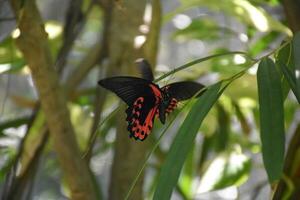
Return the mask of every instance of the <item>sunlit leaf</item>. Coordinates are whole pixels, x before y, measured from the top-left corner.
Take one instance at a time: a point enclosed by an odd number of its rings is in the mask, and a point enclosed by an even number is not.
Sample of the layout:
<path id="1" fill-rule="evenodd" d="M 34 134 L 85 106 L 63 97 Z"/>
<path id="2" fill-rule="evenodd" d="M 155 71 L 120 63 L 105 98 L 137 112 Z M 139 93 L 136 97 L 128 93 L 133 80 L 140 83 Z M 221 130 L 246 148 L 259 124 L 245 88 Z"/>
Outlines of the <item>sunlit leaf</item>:
<path id="1" fill-rule="evenodd" d="M 201 193 L 224 188 L 230 186 L 234 186 L 232 185 L 238 186 L 246 181 L 250 173 L 251 163 L 248 157 L 240 153 L 234 152 L 228 154 L 222 154 L 213 160 L 204 174 L 201 179 L 201 181 L 197 192 Z"/>
<path id="2" fill-rule="evenodd" d="M 272 184 L 272 182 L 279 179 L 282 173 L 284 157 L 285 134 L 284 127 L 283 105 L 283 101 L 281 85 L 281 81 L 275 65 L 272 60 L 268 58 L 265 58 L 260 62 L 257 74 L 257 78 L 259 98 L 260 126 L 262 149 L 264 165 L 268 175 L 269 180 Z"/>
<path id="3" fill-rule="evenodd" d="M 181 126 L 171 146 L 165 162 L 162 167 L 157 186 L 153 199 L 162 200 L 166 199 L 170 199 L 171 194 L 173 189 L 177 183 L 181 170 L 189 152 L 191 150 L 192 144 L 198 132 L 198 130 L 203 120 L 220 95 L 219 91 L 222 83 L 219 83 L 214 85 L 210 88 L 196 101 L 188 115 Z"/>

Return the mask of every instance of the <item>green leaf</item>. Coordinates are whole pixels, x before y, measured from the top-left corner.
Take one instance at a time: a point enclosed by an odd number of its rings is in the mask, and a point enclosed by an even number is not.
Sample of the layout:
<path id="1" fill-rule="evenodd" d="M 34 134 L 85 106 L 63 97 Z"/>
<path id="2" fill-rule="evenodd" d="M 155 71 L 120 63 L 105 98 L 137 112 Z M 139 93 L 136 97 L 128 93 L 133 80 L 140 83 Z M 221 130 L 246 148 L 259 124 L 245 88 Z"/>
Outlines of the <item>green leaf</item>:
<path id="1" fill-rule="evenodd" d="M 281 81 L 278 73 L 274 63 L 271 59 L 267 58 L 263 58 L 258 67 L 257 78 L 259 101 L 260 125 L 263 159 L 264 163 L 268 176 L 269 180 L 271 183 L 279 179 L 282 173 L 284 158 L 284 146 L 285 142 L 284 127 L 283 104 L 283 99 L 281 85 Z"/>
<path id="2" fill-rule="evenodd" d="M 195 147 L 195 142 L 194 144 L 193 142 L 192 147 L 187 157 L 181 174 L 179 178 L 179 182 L 178 187 L 179 187 L 183 197 L 186 199 L 191 199 L 192 197 L 192 192 L 193 176 L 195 173 L 195 169 L 194 165 L 195 161 L 195 152 L 196 154 Z"/>
<path id="3" fill-rule="evenodd" d="M 294 35 L 293 42 L 293 47 L 294 59 L 295 69 L 296 85 L 296 90 L 299 91 L 300 91 L 300 32 L 298 32 Z"/>
<path id="4" fill-rule="evenodd" d="M 296 82 L 296 78 L 291 70 L 292 69 L 290 69 L 283 63 L 279 61 L 278 60 L 277 64 L 280 68 L 282 71 L 284 75 L 284 76 L 293 92 L 297 99 L 300 104 L 300 90 L 297 90 Z"/>
<path id="5" fill-rule="evenodd" d="M 282 62 L 288 66 L 288 67 L 292 69 L 294 66 L 294 57 L 291 43 L 289 42 L 290 43 L 283 42 L 281 45 L 281 46 L 284 45 L 279 51 L 276 57 L 276 61 L 280 60 Z"/>
<path id="6" fill-rule="evenodd" d="M 227 147 L 229 141 L 230 125 L 230 117 L 229 115 L 223 106 L 224 105 L 218 104 L 216 105 L 218 113 L 217 119 L 218 117 L 218 129 L 217 129 L 215 134 L 216 144 L 216 150 L 217 152 L 221 152 L 225 150 Z"/>
<path id="7" fill-rule="evenodd" d="M 207 192 L 209 191 L 216 190 L 231 186 L 233 185 L 238 186 L 246 181 L 250 173 L 251 163 L 248 157 L 240 153 L 232 152 L 228 154 L 222 154 L 213 160 L 206 171 L 202 177 L 198 190 L 201 193 Z"/>
<path id="8" fill-rule="evenodd" d="M 284 45 L 280 50 L 277 55 L 276 58 L 276 63 L 279 67 L 280 69 L 280 66 L 279 61 L 282 65 L 283 64 L 293 71 L 294 69 L 294 57 L 291 43 L 288 43 L 284 42 L 280 45 Z M 290 86 L 287 79 L 284 74 L 284 71 L 281 75 L 282 83 L 283 99 L 285 100 L 287 97 L 290 90 Z M 279 70 L 282 72 L 282 69 Z"/>
<path id="9" fill-rule="evenodd" d="M 161 171 L 158 181 L 157 188 L 154 194 L 153 199 L 158 200 L 170 199 L 171 194 L 174 187 L 177 183 L 180 172 L 191 148 L 194 140 L 198 132 L 200 126 L 205 117 L 216 101 L 221 94 L 223 90 L 219 91 L 222 83 L 217 83 L 211 87 L 196 101 L 188 115 L 181 126 L 175 138 L 167 156 L 166 160 L 163 165 Z"/>
<path id="10" fill-rule="evenodd" d="M 251 131 L 251 127 L 248 122 L 246 118 L 246 117 L 242 111 L 241 107 L 240 106 L 237 102 L 233 101 L 232 102 L 235 112 L 236 116 L 239 121 L 241 125 L 241 129 L 243 130 L 243 134 L 245 134 L 245 136 L 249 136 Z"/>

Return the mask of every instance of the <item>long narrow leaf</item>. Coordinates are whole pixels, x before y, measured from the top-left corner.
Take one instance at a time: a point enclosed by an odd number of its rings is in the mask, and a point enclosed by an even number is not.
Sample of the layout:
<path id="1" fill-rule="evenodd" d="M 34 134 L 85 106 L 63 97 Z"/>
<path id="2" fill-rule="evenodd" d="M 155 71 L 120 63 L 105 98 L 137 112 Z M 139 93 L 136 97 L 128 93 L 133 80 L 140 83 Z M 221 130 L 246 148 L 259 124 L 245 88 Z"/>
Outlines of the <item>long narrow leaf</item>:
<path id="1" fill-rule="evenodd" d="M 154 194 L 154 200 L 169 200 L 173 189 L 177 183 L 180 172 L 183 166 L 185 160 L 192 146 L 193 141 L 197 134 L 199 128 L 202 122 L 207 114 L 219 97 L 221 92 L 219 92 L 222 83 L 217 83 L 207 90 L 195 103 L 192 108 L 190 112 L 184 121 L 177 134 L 170 149 L 165 162 L 163 165 L 160 176 L 159 176 L 157 188 Z"/>
<path id="2" fill-rule="evenodd" d="M 277 63 L 278 67 L 279 66 L 282 71 L 284 75 L 284 76 L 293 92 L 297 99 L 300 104 L 300 90 L 297 90 L 296 81 L 296 79 L 292 71 L 283 63 L 279 61 Z"/>
<path id="3" fill-rule="evenodd" d="M 257 77 L 259 100 L 261 138 L 262 146 L 262 150 L 264 165 L 268 175 L 269 180 L 272 184 L 272 182 L 279 179 L 282 173 L 284 157 L 284 146 L 285 142 L 284 129 L 283 103 L 283 99 L 281 85 L 281 81 L 278 73 L 274 63 L 270 58 L 264 58 L 260 63 L 258 68 Z"/>
<path id="4" fill-rule="evenodd" d="M 300 32 L 298 32 L 294 35 L 293 42 L 294 59 L 295 67 L 295 71 L 296 83 L 296 87 L 297 91 L 300 91 Z"/>

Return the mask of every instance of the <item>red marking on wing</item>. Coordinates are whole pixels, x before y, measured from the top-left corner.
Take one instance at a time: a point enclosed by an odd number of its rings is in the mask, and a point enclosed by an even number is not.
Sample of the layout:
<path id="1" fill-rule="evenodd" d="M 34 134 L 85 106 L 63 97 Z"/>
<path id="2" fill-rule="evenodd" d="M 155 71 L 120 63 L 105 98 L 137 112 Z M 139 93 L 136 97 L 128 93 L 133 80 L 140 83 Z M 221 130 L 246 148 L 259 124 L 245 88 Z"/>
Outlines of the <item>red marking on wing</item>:
<path id="1" fill-rule="evenodd" d="M 178 101 L 174 98 L 172 98 L 166 110 L 167 115 L 168 114 L 172 112 L 177 106 Z"/>
<path id="2" fill-rule="evenodd" d="M 159 100 L 162 99 L 162 95 L 160 90 L 158 88 L 151 84 L 148 85 L 151 87 L 151 88 L 153 92 L 153 93 L 155 96 L 157 102 L 156 102 L 157 104 Z"/>
<path id="3" fill-rule="evenodd" d="M 131 132 L 132 136 L 136 139 L 138 139 L 142 141 L 148 136 L 153 127 L 153 122 L 157 108 L 157 106 L 156 106 L 150 110 L 146 118 L 144 123 L 142 124 L 139 123 L 141 122 L 137 119 L 132 120 L 133 128 L 132 126 Z"/>
<path id="4" fill-rule="evenodd" d="M 144 97 L 140 97 L 133 103 L 132 107 L 128 107 L 127 111 L 127 116 L 128 126 L 127 128 L 130 133 L 130 137 L 134 137 L 137 141 L 137 139 L 143 141 L 150 133 L 153 127 L 153 123 L 155 115 L 156 114 L 158 109 L 158 105 L 150 109 L 150 111 L 148 112 L 144 121 L 144 123 L 141 122 L 141 113 L 142 105 L 144 101 Z"/>

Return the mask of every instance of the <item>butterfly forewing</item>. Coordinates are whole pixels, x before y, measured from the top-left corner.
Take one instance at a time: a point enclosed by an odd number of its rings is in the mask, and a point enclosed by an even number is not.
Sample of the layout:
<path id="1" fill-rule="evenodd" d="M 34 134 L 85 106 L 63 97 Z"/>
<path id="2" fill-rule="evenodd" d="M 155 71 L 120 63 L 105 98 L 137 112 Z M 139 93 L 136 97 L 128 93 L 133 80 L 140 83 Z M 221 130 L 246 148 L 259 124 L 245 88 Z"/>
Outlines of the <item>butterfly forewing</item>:
<path id="1" fill-rule="evenodd" d="M 154 87 L 159 87 L 155 85 L 150 81 L 145 79 L 134 77 L 120 76 L 118 77 L 107 78 L 99 81 L 98 84 L 107 89 L 117 94 L 128 106 L 132 105 L 135 100 L 141 96 L 149 94 L 151 94 L 152 91 L 149 85 L 154 85 Z"/>
<path id="2" fill-rule="evenodd" d="M 137 62 L 138 68 L 141 73 L 142 77 L 147 80 L 153 81 L 154 79 L 154 77 L 151 66 L 147 60 L 143 59 L 139 59 L 135 62 Z"/>

